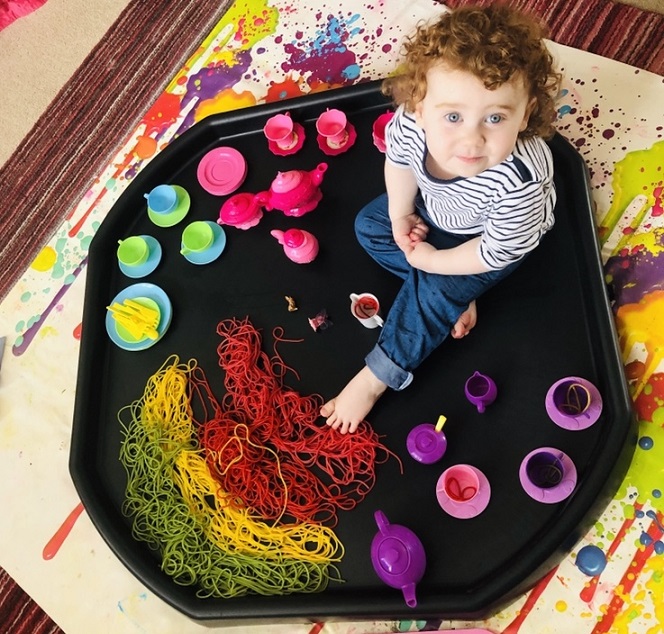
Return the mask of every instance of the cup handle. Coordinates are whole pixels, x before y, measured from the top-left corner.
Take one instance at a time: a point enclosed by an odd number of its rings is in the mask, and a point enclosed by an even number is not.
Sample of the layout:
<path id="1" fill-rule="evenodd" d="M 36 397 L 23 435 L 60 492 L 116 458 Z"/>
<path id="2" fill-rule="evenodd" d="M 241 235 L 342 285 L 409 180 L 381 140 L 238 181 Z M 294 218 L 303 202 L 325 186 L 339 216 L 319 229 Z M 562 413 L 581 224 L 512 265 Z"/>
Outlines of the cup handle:
<path id="1" fill-rule="evenodd" d="M 383 327 L 384 323 L 384 321 L 380 316 L 376 314 L 374 317 L 375 320 L 378 325 L 378 326 Z"/>
<path id="2" fill-rule="evenodd" d="M 349 297 L 352 302 L 356 302 L 359 301 L 360 297 L 357 294 L 351 293 Z"/>

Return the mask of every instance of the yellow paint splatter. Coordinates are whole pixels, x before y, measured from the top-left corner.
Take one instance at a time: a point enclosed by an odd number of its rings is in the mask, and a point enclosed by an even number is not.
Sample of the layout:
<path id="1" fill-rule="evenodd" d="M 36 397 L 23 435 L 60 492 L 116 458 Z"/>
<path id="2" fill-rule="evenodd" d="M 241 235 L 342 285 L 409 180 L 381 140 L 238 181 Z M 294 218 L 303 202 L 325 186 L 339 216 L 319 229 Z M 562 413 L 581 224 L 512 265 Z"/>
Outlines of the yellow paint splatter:
<path id="1" fill-rule="evenodd" d="M 49 246 L 45 246 L 34 259 L 31 265 L 31 268 L 38 271 L 43 272 L 50 270 L 57 260 L 57 254 L 53 248 Z"/>
<path id="2" fill-rule="evenodd" d="M 568 606 L 566 602 L 562 600 L 558 600 L 555 605 L 555 609 L 560 612 L 564 612 L 566 611 Z"/>
<path id="3" fill-rule="evenodd" d="M 179 85 L 186 83 L 193 68 L 207 68 L 222 65 L 232 68 L 239 62 L 237 52 L 251 49 L 262 39 L 276 32 L 278 24 L 279 10 L 268 5 L 268 0 L 235 0 L 205 39 L 167 86 L 166 92 L 176 92 Z"/>
<path id="4" fill-rule="evenodd" d="M 618 309 L 616 317 L 618 330 L 625 361 L 636 342 L 644 344 L 647 354 L 644 371 L 636 387 L 634 398 L 636 398 L 657 368 L 664 357 L 664 331 L 661 327 L 664 322 L 664 292 L 659 290 L 644 296 L 637 304 L 625 304 Z"/>
<path id="5" fill-rule="evenodd" d="M 655 615 L 654 623 L 664 624 L 664 556 L 657 556 L 655 557 L 650 557 L 646 563 L 644 571 L 652 573 L 649 579 L 646 583 L 646 588 L 650 595 L 650 599 L 654 607 Z"/>
<path id="6" fill-rule="evenodd" d="M 43 326 L 39 331 L 40 338 L 44 339 L 49 338 L 53 338 L 58 336 L 58 330 L 50 326 Z"/>
<path id="7" fill-rule="evenodd" d="M 615 499 L 626 499 L 630 489 L 636 489 L 638 493 L 638 500 L 645 506 L 664 513 L 664 499 L 661 495 L 661 485 L 659 495 L 653 493 L 659 483 L 664 482 L 664 428 L 649 422 L 640 421 L 640 437 L 648 436 L 653 440 L 651 449 L 644 450 L 637 446 L 631 465 Z M 625 518 L 631 520 L 634 516 L 634 503 L 625 503 L 623 509 Z"/>
<path id="8" fill-rule="evenodd" d="M 660 203 L 655 194 L 655 190 L 664 184 L 664 141 L 658 141 L 649 149 L 630 152 L 620 161 L 616 163 L 612 181 L 613 195 L 611 206 L 600 224 L 600 233 L 603 244 L 607 240 L 627 208 L 634 198 L 640 195 L 646 197 L 646 201 L 630 223 L 631 229 L 635 230 L 641 223 L 650 208 Z"/>
<path id="9" fill-rule="evenodd" d="M 221 91 L 213 98 L 201 101 L 195 113 L 195 120 L 199 121 L 210 115 L 256 105 L 256 99 L 252 92 L 246 91 L 238 93 L 231 89 L 226 89 Z"/>

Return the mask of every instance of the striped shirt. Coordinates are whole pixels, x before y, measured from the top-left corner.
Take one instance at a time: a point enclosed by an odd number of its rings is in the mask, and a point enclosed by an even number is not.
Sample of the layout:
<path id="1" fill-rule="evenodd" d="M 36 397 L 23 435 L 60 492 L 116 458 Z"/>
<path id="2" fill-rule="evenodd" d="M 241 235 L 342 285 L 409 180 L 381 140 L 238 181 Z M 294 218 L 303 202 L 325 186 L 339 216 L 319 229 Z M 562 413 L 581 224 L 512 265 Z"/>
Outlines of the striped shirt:
<path id="1" fill-rule="evenodd" d="M 541 138 L 518 139 L 512 154 L 503 162 L 472 177 L 444 180 L 433 177 L 426 168 L 427 147 L 424 132 L 416 123 L 413 115 L 405 112 L 401 105 L 386 128 L 386 160 L 396 167 L 412 169 L 430 219 L 439 228 L 452 233 L 468 235 L 481 235 L 478 251 L 479 259 L 491 270 L 499 270 L 523 257 L 538 245 L 542 237 L 554 224 L 553 212 L 556 196 L 553 180 L 553 161 L 550 149 Z"/>

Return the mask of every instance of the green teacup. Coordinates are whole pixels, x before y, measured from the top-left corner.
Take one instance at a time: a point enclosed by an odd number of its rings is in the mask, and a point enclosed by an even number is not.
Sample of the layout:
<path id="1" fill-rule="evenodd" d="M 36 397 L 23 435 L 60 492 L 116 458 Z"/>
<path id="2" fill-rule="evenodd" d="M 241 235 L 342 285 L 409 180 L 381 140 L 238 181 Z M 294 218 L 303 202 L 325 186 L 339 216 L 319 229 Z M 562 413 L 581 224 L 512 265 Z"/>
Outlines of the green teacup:
<path id="1" fill-rule="evenodd" d="M 149 247 L 147 242 L 142 236 L 133 236 L 119 241 L 117 252 L 117 257 L 119 262 L 124 265 L 130 267 L 140 266 L 146 262 L 149 256 Z"/>
<path id="2" fill-rule="evenodd" d="M 196 221 L 189 224 L 184 230 L 182 234 L 182 239 L 181 254 L 186 255 L 192 253 L 201 253 L 211 247 L 214 240 L 214 233 L 212 228 L 206 221 Z"/>

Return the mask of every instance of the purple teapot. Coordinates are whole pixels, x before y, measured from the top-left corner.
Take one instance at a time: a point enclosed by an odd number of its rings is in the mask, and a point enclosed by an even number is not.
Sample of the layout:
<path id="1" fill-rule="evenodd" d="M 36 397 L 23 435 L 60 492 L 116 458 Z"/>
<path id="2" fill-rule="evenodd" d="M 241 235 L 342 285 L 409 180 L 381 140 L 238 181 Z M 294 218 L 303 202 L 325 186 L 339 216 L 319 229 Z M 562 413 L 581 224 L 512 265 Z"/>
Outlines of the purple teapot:
<path id="1" fill-rule="evenodd" d="M 390 524 L 382 510 L 377 510 L 374 515 L 379 531 L 373 538 L 371 546 L 371 558 L 373 566 L 379 578 L 390 587 L 401 589 L 406 603 L 410 607 L 416 607 L 417 603 L 415 592 L 416 584 L 422 579 L 426 566 L 426 557 L 423 545 L 417 536 L 409 529 L 402 525 Z"/>
<path id="2" fill-rule="evenodd" d="M 284 232 L 279 230 L 271 230 L 271 235 L 277 239 L 279 243 L 283 245 L 284 251 L 287 257 L 293 261 L 300 264 L 304 264 L 312 262 L 318 254 L 319 248 L 318 241 L 314 235 L 307 231 L 296 229 L 290 229 Z"/>
<path id="3" fill-rule="evenodd" d="M 268 191 L 261 192 L 256 195 L 256 201 L 268 211 L 275 209 L 282 211 L 285 215 L 298 217 L 315 209 L 322 198 L 322 194 L 319 187 L 323 180 L 324 174 L 328 167 L 327 163 L 322 162 L 315 169 L 309 172 L 302 170 L 294 170 L 283 172 L 278 172 Z"/>

